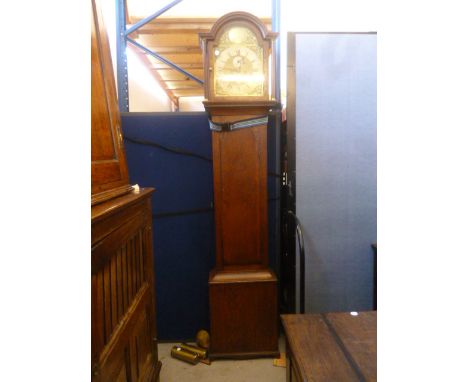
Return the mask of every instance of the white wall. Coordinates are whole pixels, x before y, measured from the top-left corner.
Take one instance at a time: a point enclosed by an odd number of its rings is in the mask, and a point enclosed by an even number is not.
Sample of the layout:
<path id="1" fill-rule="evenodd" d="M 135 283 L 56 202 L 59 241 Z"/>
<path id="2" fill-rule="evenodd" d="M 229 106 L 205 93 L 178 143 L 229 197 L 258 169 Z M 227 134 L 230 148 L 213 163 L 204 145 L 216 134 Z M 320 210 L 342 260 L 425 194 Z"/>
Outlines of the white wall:
<path id="1" fill-rule="evenodd" d="M 127 48 L 127 56 L 129 87 L 129 112 L 154 112 L 171 111 L 171 102 L 169 98 L 157 81 L 144 64 L 140 55 L 135 53 L 133 49 Z"/>
<path id="2" fill-rule="evenodd" d="M 303 0 L 281 0 L 280 11 L 280 20 L 281 82 L 282 104 L 286 104 L 287 75 L 286 71 L 287 63 L 287 32 L 362 32 L 377 31 L 377 2 L 369 0 L 344 1 L 342 0 L 311 0 L 307 1 Z"/>
<path id="3" fill-rule="evenodd" d="M 199 97 L 180 97 L 179 100 L 179 110 L 180 112 L 189 111 L 205 111 L 204 106 L 202 102 L 204 98 L 205 97 L 201 96 Z"/>

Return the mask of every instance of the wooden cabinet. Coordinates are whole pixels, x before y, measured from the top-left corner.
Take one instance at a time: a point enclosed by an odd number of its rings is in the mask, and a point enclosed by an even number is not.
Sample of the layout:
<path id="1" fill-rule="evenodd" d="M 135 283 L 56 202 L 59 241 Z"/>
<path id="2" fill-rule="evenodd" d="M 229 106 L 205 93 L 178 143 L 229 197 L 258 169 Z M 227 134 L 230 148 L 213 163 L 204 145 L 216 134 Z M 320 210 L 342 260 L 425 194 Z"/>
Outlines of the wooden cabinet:
<path id="1" fill-rule="evenodd" d="M 153 189 L 142 189 L 97 205 L 92 210 L 92 277 L 91 281 L 92 303 L 92 345 L 93 381 L 99 382 L 112 381 L 152 381 L 156 380 L 160 365 L 157 352 L 153 271 L 151 196 Z"/>
<path id="2" fill-rule="evenodd" d="M 91 118 L 91 165 L 92 187 L 92 205 L 125 193 L 130 190 L 127 167 L 122 137 L 119 113 L 108 38 L 100 9 L 99 0 L 92 0 L 91 72 L 92 81 L 91 92 L 92 109 Z"/>
<path id="3" fill-rule="evenodd" d="M 153 188 L 135 190 L 129 185 L 127 167 L 121 133 L 120 116 L 118 109 L 108 41 L 98 1 L 92 0 L 92 37 L 91 41 L 92 79 L 91 136 L 92 140 L 91 161 L 92 191 L 91 207 L 91 337 L 91 370 L 93 382 L 153 382 L 158 380 L 161 364 L 158 360 L 157 346 L 152 237 L 152 221 L 151 198 Z"/>

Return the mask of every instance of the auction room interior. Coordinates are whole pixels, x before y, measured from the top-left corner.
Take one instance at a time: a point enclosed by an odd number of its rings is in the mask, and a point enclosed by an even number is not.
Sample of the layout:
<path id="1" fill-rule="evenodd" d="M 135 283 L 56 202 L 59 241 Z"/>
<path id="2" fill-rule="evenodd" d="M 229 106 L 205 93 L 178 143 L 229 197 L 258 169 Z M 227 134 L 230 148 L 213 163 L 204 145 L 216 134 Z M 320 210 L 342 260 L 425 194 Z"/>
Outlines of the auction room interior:
<path id="1" fill-rule="evenodd" d="M 91 377 L 93 382 L 176 381 L 377 381 L 377 31 L 368 30 L 318 30 L 301 10 L 281 0 L 246 1 L 166 0 L 92 0 L 91 31 Z"/>

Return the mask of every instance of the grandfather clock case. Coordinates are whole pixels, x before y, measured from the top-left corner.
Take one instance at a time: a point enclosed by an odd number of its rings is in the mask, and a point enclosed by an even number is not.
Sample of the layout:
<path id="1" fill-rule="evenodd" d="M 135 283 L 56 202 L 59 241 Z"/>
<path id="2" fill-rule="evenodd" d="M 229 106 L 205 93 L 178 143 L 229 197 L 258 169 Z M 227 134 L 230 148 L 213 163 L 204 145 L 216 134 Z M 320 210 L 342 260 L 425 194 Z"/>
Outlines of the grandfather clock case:
<path id="1" fill-rule="evenodd" d="M 277 34 L 269 32 L 259 18 L 244 12 L 233 12 L 222 17 L 213 26 L 210 32 L 200 34 L 204 56 L 205 78 L 205 108 L 209 115 L 212 141 L 216 238 L 216 267 L 210 272 L 209 286 L 211 333 L 210 357 L 215 358 L 241 358 L 278 356 L 277 277 L 268 265 L 267 156 L 267 124 L 269 111 L 280 106 L 270 95 L 274 94 L 270 86 L 271 58 L 272 42 Z"/>

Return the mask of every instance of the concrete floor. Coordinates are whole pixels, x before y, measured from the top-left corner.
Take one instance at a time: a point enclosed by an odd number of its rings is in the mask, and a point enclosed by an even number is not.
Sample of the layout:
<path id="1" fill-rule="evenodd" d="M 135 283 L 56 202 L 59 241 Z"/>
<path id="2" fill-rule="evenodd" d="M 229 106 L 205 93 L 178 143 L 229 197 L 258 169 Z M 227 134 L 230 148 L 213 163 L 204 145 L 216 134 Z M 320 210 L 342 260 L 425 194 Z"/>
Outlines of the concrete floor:
<path id="1" fill-rule="evenodd" d="M 176 343 L 159 343 L 158 346 L 159 357 L 162 363 L 162 367 L 160 375 L 160 382 L 188 382 L 192 381 L 201 382 L 284 382 L 286 379 L 286 369 L 282 367 L 273 366 L 273 358 L 242 360 L 215 360 L 209 365 L 199 363 L 194 365 L 172 358 L 170 354 L 172 346 L 177 345 Z M 284 338 L 280 338 L 279 344 L 280 352 L 285 352 Z"/>

